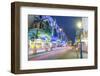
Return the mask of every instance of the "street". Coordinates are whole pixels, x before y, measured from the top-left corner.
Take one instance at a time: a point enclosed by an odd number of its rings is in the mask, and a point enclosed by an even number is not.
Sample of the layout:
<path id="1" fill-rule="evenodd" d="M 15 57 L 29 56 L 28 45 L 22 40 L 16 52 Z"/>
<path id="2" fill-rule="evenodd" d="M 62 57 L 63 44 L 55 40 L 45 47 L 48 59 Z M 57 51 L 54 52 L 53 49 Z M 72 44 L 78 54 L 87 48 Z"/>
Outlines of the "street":
<path id="1" fill-rule="evenodd" d="M 42 52 L 38 54 L 34 54 L 29 56 L 29 60 L 46 60 L 59 59 L 80 59 L 80 51 L 75 49 L 75 48 L 70 47 L 72 46 L 68 46 L 66 47 L 60 47 L 54 48 L 50 51 Z M 83 53 L 83 58 L 87 58 L 87 52 L 83 52 L 82 55 Z"/>

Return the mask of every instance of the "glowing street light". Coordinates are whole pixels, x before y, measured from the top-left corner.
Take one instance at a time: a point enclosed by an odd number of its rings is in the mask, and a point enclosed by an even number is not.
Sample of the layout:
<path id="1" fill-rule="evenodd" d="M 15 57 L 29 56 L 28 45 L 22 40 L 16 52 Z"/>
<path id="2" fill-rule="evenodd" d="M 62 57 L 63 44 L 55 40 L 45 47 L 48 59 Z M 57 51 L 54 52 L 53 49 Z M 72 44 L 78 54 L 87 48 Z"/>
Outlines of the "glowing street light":
<path id="1" fill-rule="evenodd" d="M 59 31 L 61 32 L 62 30 L 60 27 Z"/>
<path id="2" fill-rule="evenodd" d="M 82 29 L 82 22 L 77 22 L 77 27 L 80 29 Z"/>

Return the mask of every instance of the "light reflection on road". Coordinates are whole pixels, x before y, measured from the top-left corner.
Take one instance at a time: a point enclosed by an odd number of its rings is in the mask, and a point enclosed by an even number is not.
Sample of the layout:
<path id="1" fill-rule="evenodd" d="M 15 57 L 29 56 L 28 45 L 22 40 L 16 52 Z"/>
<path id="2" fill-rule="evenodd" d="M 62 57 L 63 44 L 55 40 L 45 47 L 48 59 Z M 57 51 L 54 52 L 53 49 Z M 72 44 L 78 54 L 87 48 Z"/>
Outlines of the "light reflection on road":
<path id="1" fill-rule="evenodd" d="M 52 50 L 50 51 L 39 54 L 35 55 L 35 57 L 33 56 L 32 55 L 30 59 L 33 60 L 40 60 L 45 59 L 43 60 L 48 59 L 54 59 L 64 54 L 68 51 L 72 49 L 72 48 L 68 46 L 66 47 L 60 47 L 52 48 Z"/>

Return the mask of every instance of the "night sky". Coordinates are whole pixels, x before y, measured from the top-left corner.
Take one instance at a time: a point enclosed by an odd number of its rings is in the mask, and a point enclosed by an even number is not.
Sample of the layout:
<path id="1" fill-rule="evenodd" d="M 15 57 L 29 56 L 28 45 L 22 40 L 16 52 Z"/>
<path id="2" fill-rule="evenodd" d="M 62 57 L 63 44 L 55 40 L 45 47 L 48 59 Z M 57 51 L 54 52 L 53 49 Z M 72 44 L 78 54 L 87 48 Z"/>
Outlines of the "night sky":
<path id="1" fill-rule="evenodd" d="M 77 21 L 81 21 L 82 19 L 82 17 L 74 17 L 68 16 L 70 17 L 66 16 L 52 16 L 54 20 L 55 18 L 57 23 L 60 27 L 61 27 L 68 37 L 68 38 L 72 40 L 72 42 L 73 44 L 75 40 L 76 30 L 77 30 L 76 25 Z"/>

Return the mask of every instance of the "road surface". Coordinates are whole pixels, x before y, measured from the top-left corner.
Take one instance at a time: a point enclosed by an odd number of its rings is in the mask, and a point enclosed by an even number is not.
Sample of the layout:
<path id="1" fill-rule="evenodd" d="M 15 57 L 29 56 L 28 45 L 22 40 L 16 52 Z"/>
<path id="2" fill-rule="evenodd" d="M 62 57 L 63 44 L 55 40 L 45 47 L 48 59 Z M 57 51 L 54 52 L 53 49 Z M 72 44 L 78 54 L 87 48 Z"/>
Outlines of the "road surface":
<path id="1" fill-rule="evenodd" d="M 75 48 L 70 47 L 72 46 L 69 46 L 65 47 L 60 47 L 54 48 L 50 51 L 44 52 L 37 54 L 31 55 L 29 56 L 29 60 L 47 60 L 60 59 L 79 59 L 80 57 L 80 51 L 76 51 Z M 87 53 L 85 52 L 83 52 L 83 58 L 87 58 Z"/>

